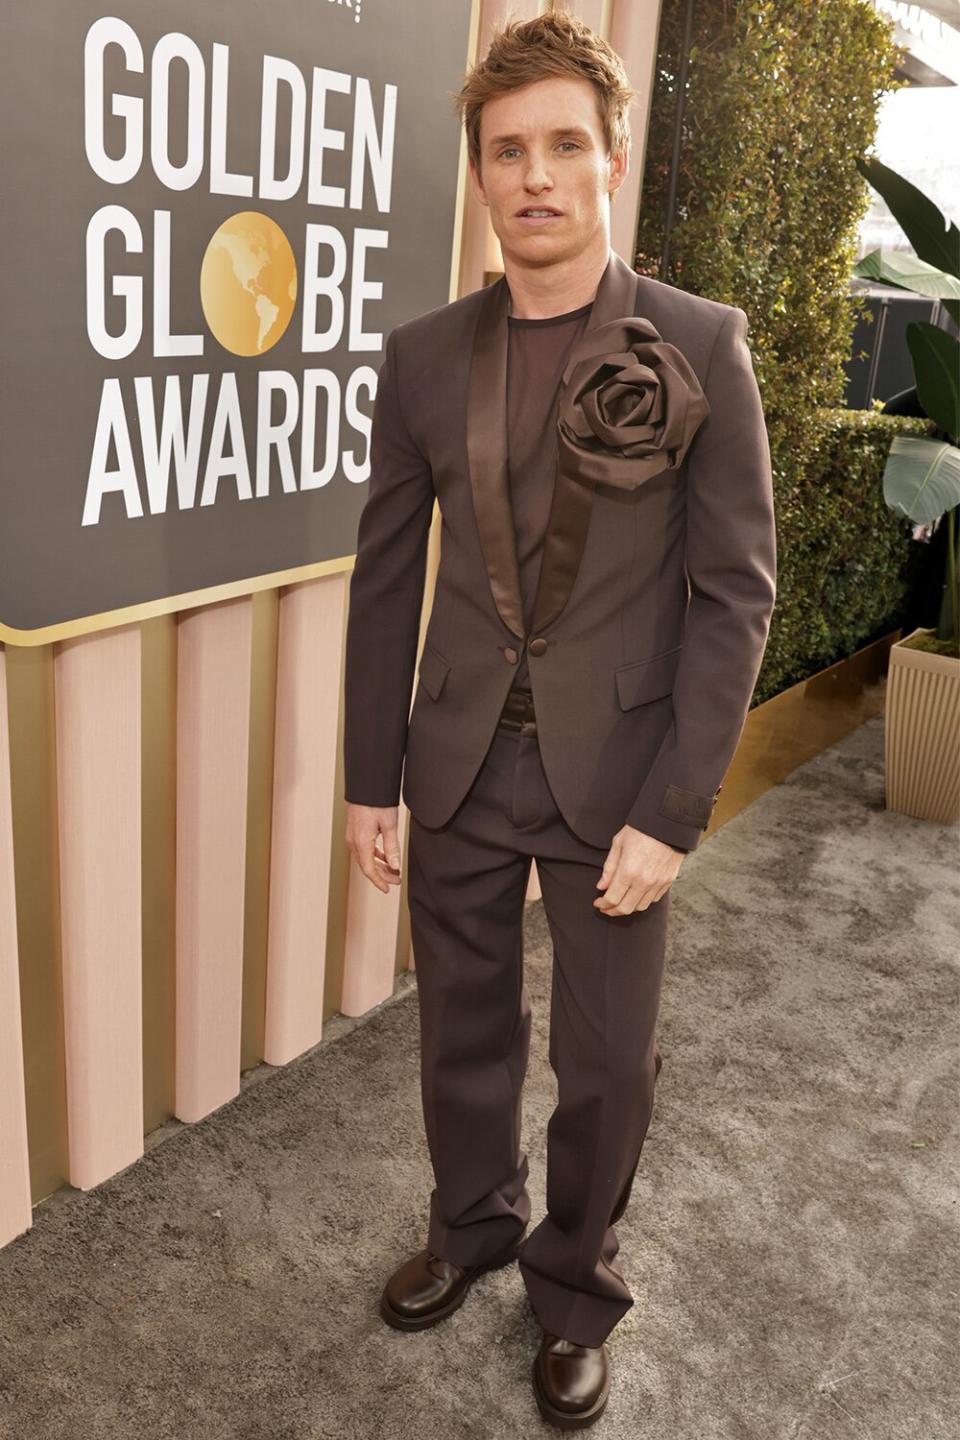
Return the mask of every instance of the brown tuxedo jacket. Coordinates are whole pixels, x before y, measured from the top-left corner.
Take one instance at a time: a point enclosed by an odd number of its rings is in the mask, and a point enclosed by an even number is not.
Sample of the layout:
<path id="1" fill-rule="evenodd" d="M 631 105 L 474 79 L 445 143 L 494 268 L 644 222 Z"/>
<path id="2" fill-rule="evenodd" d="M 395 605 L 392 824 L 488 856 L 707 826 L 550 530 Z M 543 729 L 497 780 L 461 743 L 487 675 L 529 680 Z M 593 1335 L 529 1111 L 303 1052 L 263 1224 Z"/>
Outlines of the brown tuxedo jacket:
<path id="1" fill-rule="evenodd" d="M 388 337 L 372 419 L 370 490 L 361 518 L 349 595 L 344 716 L 345 799 L 387 808 L 403 801 L 423 825 L 442 826 L 464 798 L 487 752 L 525 644 L 543 765 L 559 809 L 573 831 L 592 846 L 607 847 L 624 823 L 688 851 L 701 839 L 739 739 L 765 648 L 776 588 L 776 544 L 770 456 L 761 402 L 746 341 L 745 312 L 637 274 L 611 249 L 583 338 L 574 346 L 564 384 L 591 329 L 622 316 L 644 317 L 687 358 L 710 406 L 681 463 L 631 488 L 582 484 L 559 466 L 531 626 L 524 625 L 507 471 L 506 366 L 509 290 L 505 279 L 397 326 Z M 412 712 L 410 706 L 423 595 L 428 534 L 435 496 L 442 514 L 441 555 Z"/>

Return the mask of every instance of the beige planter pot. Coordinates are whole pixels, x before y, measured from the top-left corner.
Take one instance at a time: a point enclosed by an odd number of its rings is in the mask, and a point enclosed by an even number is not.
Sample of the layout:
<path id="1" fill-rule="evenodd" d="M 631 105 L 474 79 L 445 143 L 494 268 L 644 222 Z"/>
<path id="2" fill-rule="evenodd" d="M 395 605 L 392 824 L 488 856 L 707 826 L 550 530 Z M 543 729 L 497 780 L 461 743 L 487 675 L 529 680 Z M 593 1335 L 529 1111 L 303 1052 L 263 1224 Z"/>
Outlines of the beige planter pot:
<path id="1" fill-rule="evenodd" d="M 951 823 L 960 816 L 960 659 L 908 647 L 907 643 L 914 635 L 933 632 L 918 629 L 890 646 L 886 697 L 885 733 L 886 808 L 937 823 Z"/>

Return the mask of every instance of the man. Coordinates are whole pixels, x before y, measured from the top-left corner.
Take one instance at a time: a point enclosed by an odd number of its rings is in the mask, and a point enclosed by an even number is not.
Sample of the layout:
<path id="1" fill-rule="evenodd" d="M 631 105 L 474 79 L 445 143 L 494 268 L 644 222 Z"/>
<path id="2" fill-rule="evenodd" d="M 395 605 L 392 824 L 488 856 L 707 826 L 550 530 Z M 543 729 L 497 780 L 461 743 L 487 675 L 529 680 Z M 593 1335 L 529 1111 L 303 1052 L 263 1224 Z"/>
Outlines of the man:
<path id="1" fill-rule="evenodd" d="M 422 1329 L 453 1313 L 478 1275 L 515 1258 L 543 1332 L 532 1375 L 540 1414 L 562 1429 L 589 1426 L 605 1409 L 611 1376 L 605 1338 L 634 1302 L 617 1265 L 616 1221 L 624 1213 L 652 1109 L 658 1055 L 654 1043 L 671 883 L 704 831 L 741 731 L 765 647 L 775 593 L 775 538 L 769 451 L 742 311 L 637 275 L 609 246 L 610 201 L 628 173 L 630 88 L 619 56 L 579 20 L 557 12 L 505 27 L 457 96 L 468 134 L 471 183 L 501 242 L 505 276 L 492 285 L 399 326 L 389 335 L 373 413 L 371 490 L 360 523 L 347 635 L 345 741 L 347 842 L 365 875 L 383 892 L 401 880 L 397 826 L 401 776 L 410 816 L 408 895 L 420 1008 L 422 1103 L 434 1179 L 425 1247 L 390 1276 L 380 1301 L 383 1318 L 400 1330 Z M 548 1126 L 547 1214 L 518 1248 L 531 1216 L 519 1122 L 532 1016 L 523 982 L 522 915 L 531 859 L 536 858 L 554 954 L 549 1048 L 559 1096 Z M 442 511 L 441 558 L 412 713 L 409 709 L 423 592 L 427 539 L 435 495 Z"/>

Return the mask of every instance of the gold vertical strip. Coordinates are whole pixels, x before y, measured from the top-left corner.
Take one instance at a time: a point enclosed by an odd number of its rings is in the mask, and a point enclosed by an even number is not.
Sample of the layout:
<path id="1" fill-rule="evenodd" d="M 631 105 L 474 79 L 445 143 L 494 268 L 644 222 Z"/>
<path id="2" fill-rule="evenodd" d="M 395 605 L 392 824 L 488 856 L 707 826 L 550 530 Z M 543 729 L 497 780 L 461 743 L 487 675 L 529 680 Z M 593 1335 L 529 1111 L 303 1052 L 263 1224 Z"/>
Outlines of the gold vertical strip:
<path id="1" fill-rule="evenodd" d="M 28 1146 L 24 1086 L 24 1064 L 21 1017 L 12 824 L 10 806 L 9 742 L 7 720 L 6 655 L 0 643 L 0 1158 L 0 1247 L 24 1233 L 32 1224 Z"/>
<path id="2" fill-rule="evenodd" d="M 11 801 L 24 1059 L 24 1081 L 30 1156 L 31 1193 L 34 1204 L 60 1188 L 67 1178 L 68 1148 L 62 1000 L 53 666 L 53 646 L 6 648 L 11 784 Z"/>
<path id="3" fill-rule="evenodd" d="M 344 692 L 346 637 L 349 608 L 349 575 L 344 581 L 347 592 L 342 610 L 341 636 L 338 651 L 340 658 L 339 690 L 340 702 L 338 714 L 334 794 L 331 818 L 332 827 L 323 1006 L 323 1022 L 338 1012 L 343 983 L 346 942 L 347 904 L 350 880 L 350 867 L 354 863 L 345 843 L 346 820 L 345 781 L 343 760 L 344 718 Z"/>
<path id="4" fill-rule="evenodd" d="M 176 780 L 177 746 L 176 721 L 177 653 L 176 616 L 168 613 L 141 623 L 141 735 L 142 893 L 143 1097 L 145 1134 L 166 1122 L 173 1115 L 175 1088 L 175 920 L 176 898 Z"/>
<path id="5" fill-rule="evenodd" d="M 272 809 L 279 614 L 279 589 L 255 594 L 252 613 L 246 865 L 244 908 L 244 943 L 241 1030 L 241 1072 L 259 1064 L 264 1054 Z"/>

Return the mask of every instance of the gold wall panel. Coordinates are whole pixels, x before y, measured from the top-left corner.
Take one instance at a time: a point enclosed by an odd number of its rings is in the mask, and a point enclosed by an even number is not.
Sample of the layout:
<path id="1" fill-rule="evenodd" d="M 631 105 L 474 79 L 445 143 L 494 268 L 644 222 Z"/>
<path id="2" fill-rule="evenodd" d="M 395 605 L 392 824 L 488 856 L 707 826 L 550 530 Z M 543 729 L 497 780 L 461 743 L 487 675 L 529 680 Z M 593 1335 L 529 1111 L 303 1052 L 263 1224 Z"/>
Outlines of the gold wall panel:
<path id="1" fill-rule="evenodd" d="M 901 634 L 896 630 L 755 707 L 748 713 L 735 756 L 728 771 L 705 838 L 798 767 L 883 710 L 890 647 Z"/>
<path id="2" fill-rule="evenodd" d="M 143 1071 L 144 1130 L 148 1133 L 172 1116 L 174 1105 L 175 1045 L 176 777 L 177 616 L 168 613 L 141 623 L 141 771 Z"/>
<path id="3" fill-rule="evenodd" d="M 10 749 L 11 798 L 20 983 L 31 1196 L 34 1204 L 67 1182 L 68 1146 L 61 966 L 53 645 L 26 648 L 6 647 Z"/>
<path id="4" fill-rule="evenodd" d="M 241 1027 L 241 1073 L 261 1062 L 264 1047 L 271 832 L 280 590 L 258 591 L 252 602 L 251 672 L 249 760 L 247 792 L 247 820 L 244 925 L 243 988 Z"/>

